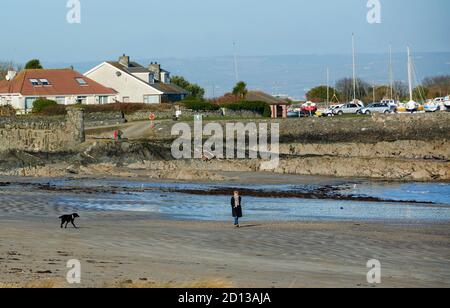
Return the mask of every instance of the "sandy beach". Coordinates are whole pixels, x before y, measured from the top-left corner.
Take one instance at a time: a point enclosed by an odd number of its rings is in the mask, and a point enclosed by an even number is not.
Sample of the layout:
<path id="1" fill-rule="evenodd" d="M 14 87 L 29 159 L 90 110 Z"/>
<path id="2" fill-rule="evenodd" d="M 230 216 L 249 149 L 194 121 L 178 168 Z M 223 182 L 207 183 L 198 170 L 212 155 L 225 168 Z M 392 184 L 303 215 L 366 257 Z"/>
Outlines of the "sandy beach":
<path id="1" fill-rule="evenodd" d="M 57 287 L 96 287 L 113 286 L 124 281 L 166 283 L 176 286 L 195 281 L 221 281 L 223 286 L 242 287 L 450 287 L 450 223 L 438 223 L 422 224 L 415 223 L 323 222 L 261 222 L 243 223 L 243 228 L 235 229 L 227 222 L 206 222 L 170 221 L 153 214 L 109 211 L 83 212 L 78 229 L 60 229 L 56 211 L 39 216 L 41 204 L 36 203 L 12 208 L 2 206 L 0 218 L 0 286 L 19 286 L 38 281 L 53 281 Z M 71 259 L 79 259 L 82 265 L 82 284 L 70 285 L 65 282 L 66 262 Z M 366 283 L 367 261 L 374 258 L 380 260 L 382 267 L 382 284 L 374 286 Z"/>

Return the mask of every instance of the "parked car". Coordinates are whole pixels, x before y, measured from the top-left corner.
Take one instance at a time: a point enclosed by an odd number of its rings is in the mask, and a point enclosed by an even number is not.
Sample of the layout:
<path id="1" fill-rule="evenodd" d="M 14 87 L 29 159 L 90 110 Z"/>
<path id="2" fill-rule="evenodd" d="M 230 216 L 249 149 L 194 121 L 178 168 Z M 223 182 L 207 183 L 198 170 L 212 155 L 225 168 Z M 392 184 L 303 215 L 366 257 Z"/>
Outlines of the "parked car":
<path id="1" fill-rule="evenodd" d="M 445 100 L 445 98 L 443 97 L 437 97 L 439 98 L 435 98 L 434 101 L 435 103 L 439 104 L 444 102 Z"/>
<path id="2" fill-rule="evenodd" d="M 443 102 L 444 106 L 448 109 L 446 110 L 450 110 L 450 96 L 446 96 L 444 99 L 444 104 Z"/>
<path id="3" fill-rule="evenodd" d="M 334 105 L 322 110 L 320 110 L 320 115 L 323 117 L 330 117 L 335 115 L 333 111 L 337 108 L 344 106 L 341 104 L 338 105 Z"/>
<path id="4" fill-rule="evenodd" d="M 397 102 L 395 100 L 389 99 L 385 99 L 380 102 L 383 104 L 388 104 L 391 108 L 395 109 L 393 108 L 397 108 Z"/>
<path id="5" fill-rule="evenodd" d="M 371 115 L 369 114 L 375 113 L 379 113 L 388 114 L 393 113 L 397 110 L 395 108 L 386 103 L 373 103 L 371 104 L 370 104 L 366 107 L 361 109 L 360 112 L 362 114 Z"/>
<path id="6" fill-rule="evenodd" d="M 363 107 L 364 109 L 364 104 L 356 102 L 352 102 L 352 103 L 345 104 L 341 106 L 334 109 L 333 112 L 335 115 L 352 114 L 358 114 Z"/>

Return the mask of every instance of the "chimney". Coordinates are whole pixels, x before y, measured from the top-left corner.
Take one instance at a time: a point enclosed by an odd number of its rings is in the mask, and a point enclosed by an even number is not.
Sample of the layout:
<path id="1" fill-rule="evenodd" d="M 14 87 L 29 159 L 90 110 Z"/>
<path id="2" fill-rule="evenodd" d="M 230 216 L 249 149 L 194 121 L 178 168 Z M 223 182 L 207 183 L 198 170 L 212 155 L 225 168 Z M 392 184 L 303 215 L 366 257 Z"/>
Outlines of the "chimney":
<path id="1" fill-rule="evenodd" d="M 9 70 L 7 73 L 7 75 L 5 77 L 6 80 L 9 81 L 13 80 L 17 74 L 17 72 L 13 70 Z"/>
<path id="2" fill-rule="evenodd" d="M 127 67 L 129 67 L 130 63 L 130 57 L 125 55 L 124 53 L 123 56 L 119 57 L 119 63 L 124 66 Z"/>
<path id="3" fill-rule="evenodd" d="M 154 78 L 159 81 L 160 81 L 161 77 L 161 65 L 156 62 L 154 63 L 152 62 L 149 66 L 149 70 L 154 73 Z"/>

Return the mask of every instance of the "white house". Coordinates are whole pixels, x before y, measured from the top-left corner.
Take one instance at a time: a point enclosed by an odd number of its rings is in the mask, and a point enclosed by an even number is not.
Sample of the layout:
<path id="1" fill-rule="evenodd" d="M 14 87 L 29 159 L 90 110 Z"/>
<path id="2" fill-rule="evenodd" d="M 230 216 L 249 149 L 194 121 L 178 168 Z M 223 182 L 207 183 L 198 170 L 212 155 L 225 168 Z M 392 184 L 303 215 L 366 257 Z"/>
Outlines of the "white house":
<path id="1" fill-rule="evenodd" d="M 84 74 L 87 77 L 105 86 L 113 89 L 117 91 L 117 97 L 119 102 L 146 103 L 151 104 L 171 102 L 176 102 L 184 99 L 188 93 L 183 89 L 171 83 L 170 77 L 170 73 L 162 69 L 159 63 L 151 63 L 147 68 L 135 62 L 131 62 L 129 56 L 123 55 L 118 62 L 104 62 Z"/>
<path id="2" fill-rule="evenodd" d="M 10 71 L 6 77 L 7 80 L 0 81 L 0 105 L 10 105 L 16 109 L 19 113 L 26 113 L 32 110 L 34 101 L 40 98 L 46 98 L 55 101 L 60 104 L 68 105 L 80 103 L 81 104 L 104 104 L 116 102 L 116 91 L 102 85 L 71 69 L 38 69 L 36 70 L 24 70 L 18 73 Z"/>

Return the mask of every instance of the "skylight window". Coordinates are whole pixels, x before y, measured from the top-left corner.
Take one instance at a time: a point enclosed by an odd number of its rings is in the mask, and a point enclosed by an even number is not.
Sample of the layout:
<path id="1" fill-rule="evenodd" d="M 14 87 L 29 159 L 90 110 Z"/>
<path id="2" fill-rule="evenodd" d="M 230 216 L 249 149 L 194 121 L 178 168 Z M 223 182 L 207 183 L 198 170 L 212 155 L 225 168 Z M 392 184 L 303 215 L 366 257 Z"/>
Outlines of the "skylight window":
<path id="1" fill-rule="evenodd" d="M 77 83 L 82 86 L 86 86 L 88 85 L 85 79 L 81 78 L 76 78 Z"/>
<path id="2" fill-rule="evenodd" d="M 29 79 L 30 83 L 34 86 L 39 86 L 40 84 L 39 80 L 35 79 Z"/>
<path id="3" fill-rule="evenodd" d="M 42 86 L 47 86 L 51 85 L 49 81 L 46 79 L 39 79 L 40 84 L 44 85 Z"/>

